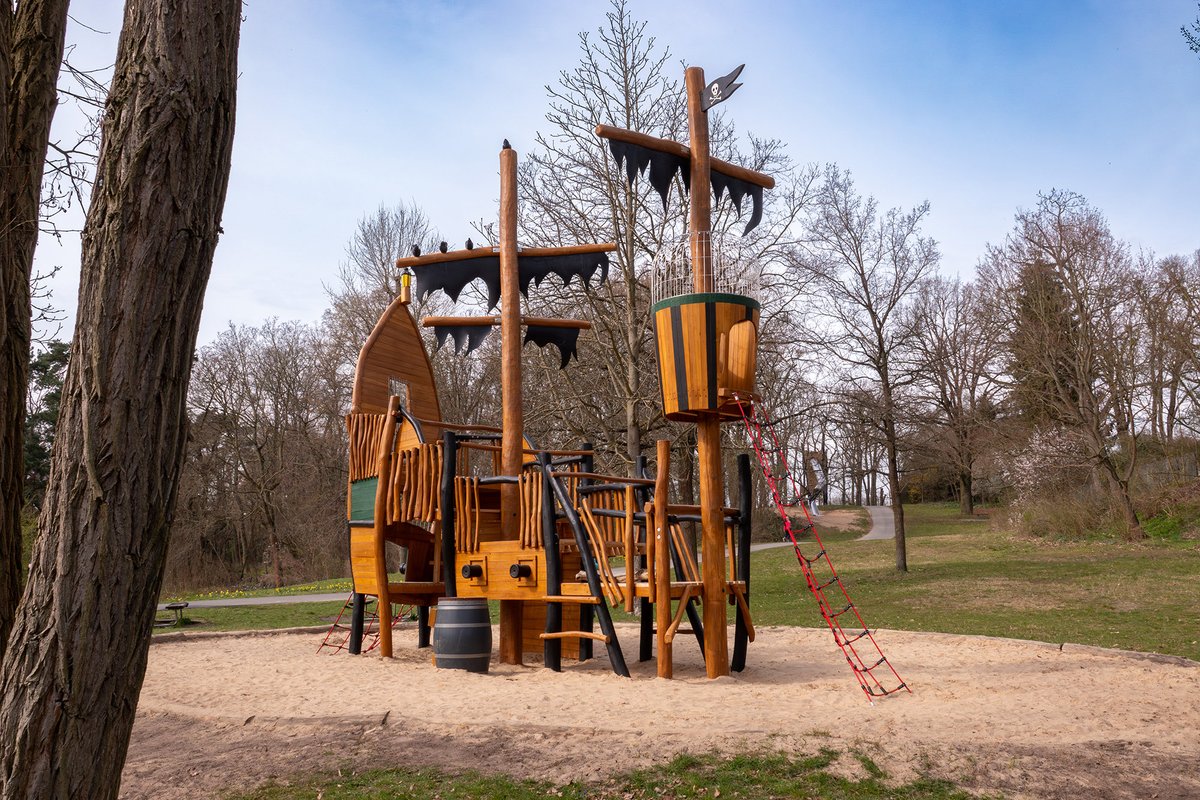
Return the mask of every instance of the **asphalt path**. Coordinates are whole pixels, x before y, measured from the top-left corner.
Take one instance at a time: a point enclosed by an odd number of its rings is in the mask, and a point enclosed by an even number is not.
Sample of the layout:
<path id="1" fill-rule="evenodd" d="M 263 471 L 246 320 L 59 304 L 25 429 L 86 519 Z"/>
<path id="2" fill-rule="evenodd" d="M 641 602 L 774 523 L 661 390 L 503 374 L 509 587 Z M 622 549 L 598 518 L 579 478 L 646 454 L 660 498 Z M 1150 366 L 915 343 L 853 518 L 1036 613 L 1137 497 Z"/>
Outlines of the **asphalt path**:
<path id="1" fill-rule="evenodd" d="M 871 528 L 869 532 L 858 539 L 859 541 L 882 540 L 889 540 L 895 537 L 894 519 L 892 509 L 886 506 L 865 506 L 871 517 Z"/>

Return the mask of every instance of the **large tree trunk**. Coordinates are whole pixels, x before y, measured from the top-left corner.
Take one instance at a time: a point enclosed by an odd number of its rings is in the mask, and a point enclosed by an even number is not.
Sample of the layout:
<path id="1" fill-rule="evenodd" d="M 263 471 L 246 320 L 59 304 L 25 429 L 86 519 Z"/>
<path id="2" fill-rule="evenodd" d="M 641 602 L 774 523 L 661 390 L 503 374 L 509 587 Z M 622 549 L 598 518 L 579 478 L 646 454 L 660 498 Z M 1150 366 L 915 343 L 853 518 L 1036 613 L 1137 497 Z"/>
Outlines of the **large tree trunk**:
<path id="1" fill-rule="evenodd" d="M 1123 479 L 1112 460 L 1107 458 L 1101 458 L 1100 462 L 1103 473 L 1109 485 L 1115 503 L 1121 514 L 1126 527 L 1125 539 L 1129 541 L 1138 541 L 1148 537 L 1141 525 L 1132 502 L 1128 479 Z"/>
<path id="2" fill-rule="evenodd" d="M 0 679 L 0 797 L 7 799 L 53 797 L 116 798 L 144 671 L 186 439 L 185 397 L 205 286 L 209 275 L 228 179 L 233 130 L 240 0 L 128 0 L 105 119 L 99 166 L 83 242 L 81 286 L 76 327 L 38 542 Z"/>
<path id="3" fill-rule="evenodd" d="M 907 572 L 907 560 L 904 512 L 900 488 L 898 469 L 898 440 L 895 421 L 891 410 L 885 411 L 884 425 L 889 499 L 893 514 L 895 531 L 895 565 L 898 572 Z M 893 408 L 889 392 L 885 387 L 885 400 L 888 409 Z"/>
<path id="4" fill-rule="evenodd" d="M 40 192 L 49 134 L 57 96 L 56 84 L 63 53 L 68 0 L 23 0 L 14 13 L 10 1 L 0 8 L 0 116 L 0 202 L 0 663 L 14 618 L 21 587 L 21 511 L 24 503 L 23 486 L 24 425 L 31 331 L 30 282 L 34 250 L 37 241 Z"/>
<path id="5" fill-rule="evenodd" d="M 960 469 L 958 479 L 958 485 L 960 504 L 960 511 L 963 516 L 968 517 L 974 516 L 973 493 L 973 482 L 971 469 Z"/>

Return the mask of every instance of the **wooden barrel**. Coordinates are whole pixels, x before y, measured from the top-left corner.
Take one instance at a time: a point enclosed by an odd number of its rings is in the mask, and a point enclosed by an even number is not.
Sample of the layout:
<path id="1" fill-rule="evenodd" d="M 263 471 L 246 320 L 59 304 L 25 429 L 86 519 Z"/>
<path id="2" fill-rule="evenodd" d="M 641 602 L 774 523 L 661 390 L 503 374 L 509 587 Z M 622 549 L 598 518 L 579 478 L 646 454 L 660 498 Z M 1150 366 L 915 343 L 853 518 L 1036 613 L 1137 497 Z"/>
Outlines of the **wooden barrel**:
<path id="1" fill-rule="evenodd" d="M 458 669 L 480 673 L 488 672 L 492 643 L 492 631 L 487 600 L 483 598 L 442 597 L 438 602 L 433 641 L 437 667 L 444 669 Z"/>
<path id="2" fill-rule="evenodd" d="M 669 420 L 692 421 L 711 416 L 738 418 L 738 410 L 728 404 L 728 393 L 732 391 L 750 395 L 753 391 L 760 304 L 752 298 L 726 293 L 699 293 L 663 299 L 653 306 L 664 412 Z"/>

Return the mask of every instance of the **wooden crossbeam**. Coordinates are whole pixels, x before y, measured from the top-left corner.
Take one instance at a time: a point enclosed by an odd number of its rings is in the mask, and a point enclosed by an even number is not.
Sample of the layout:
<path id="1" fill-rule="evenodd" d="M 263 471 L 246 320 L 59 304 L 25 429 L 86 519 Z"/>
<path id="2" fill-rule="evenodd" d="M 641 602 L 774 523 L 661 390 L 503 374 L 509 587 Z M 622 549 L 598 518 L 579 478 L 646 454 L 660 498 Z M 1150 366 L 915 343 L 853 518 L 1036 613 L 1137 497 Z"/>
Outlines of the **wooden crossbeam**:
<path id="1" fill-rule="evenodd" d="M 691 148 L 678 142 L 606 125 L 597 125 L 594 132 L 601 137 L 616 140 L 675 155 L 685 159 L 691 159 Z M 768 189 L 775 188 L 775 180 L 772 176 L 715 158 L 709 158 L 711 170 Z"/>
<path id="2" fill-rule="evenodd" d="M 486 315 L 469 317 L 443 316 L 428 316 L 423 318 L 421 323 L 423 327 L 446 326 L 487 326 L 500 324 L 500 315 Z M 592 329 L 592 324 L 586 321 L 557 318 L 550 318 L 534 317 L 522 315 L 520 319 L 521 324 L 546 327 L 569 328 L 588 330 Z"/>
<path id="3" fill-rule="evenodd" d="M 470 250 L 465 249 L 450 251 L 445 253 L 437 252 L 415 256 L 397 258 L 395 264 L 398 269 L 421 267 L 439 263 L 451 262 L 499 255 L 499 248 L 491 246 L 478 246 Z M 559 256 L 616 251 L 615 243 L 599 243 L 559 247 L 540 247 L 518 248 L 517 253 L 518 257 L 534 257 Z"/>

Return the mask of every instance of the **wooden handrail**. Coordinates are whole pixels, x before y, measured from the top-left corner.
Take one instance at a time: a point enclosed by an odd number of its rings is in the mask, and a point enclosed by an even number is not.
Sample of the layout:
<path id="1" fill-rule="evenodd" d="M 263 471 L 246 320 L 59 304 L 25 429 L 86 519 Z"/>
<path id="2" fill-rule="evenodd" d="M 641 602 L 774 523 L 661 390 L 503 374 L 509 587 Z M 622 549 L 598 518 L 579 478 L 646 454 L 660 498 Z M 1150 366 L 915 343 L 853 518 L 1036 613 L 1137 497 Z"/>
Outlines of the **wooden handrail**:
<path id="1" fill-rule="evenodd" d="M 578 638 L 590 639 L 608 644 L 610 640 L 607 635 L 592 632 L 576 631 L 564 631 L 552 633 L 543 633 L 539 635 L 541 639 L 555 639 Z"/>
<path id="2" fill-rule="evenodd" d="M 413 419 L 423 425 L 440 428 L 446 430 L 479 431 L 494 433 L 503 433 L 502 428 L 493 426 L 452 423 L 428 419 L 420 418 L 414 416 Z"/>
<path id="3" fill-rule="evenodd" d="M 650 479 L 616 476 L 604 474 L 587 472 L 552 472 L 551 475 L 556 478 L 575 478 L 600 479 L 616 484 L 623 484 L 645 486 L 651 486 L 655 485 L 655 481 Z"/>

